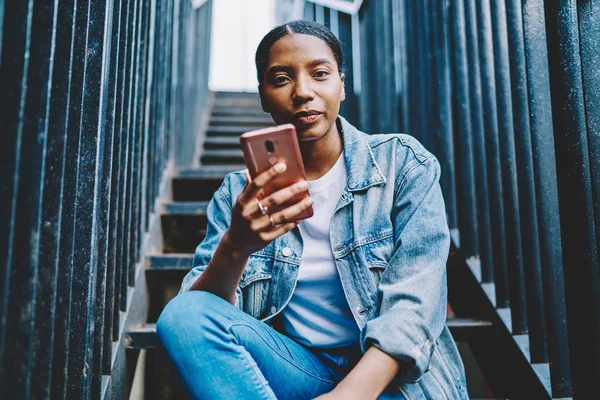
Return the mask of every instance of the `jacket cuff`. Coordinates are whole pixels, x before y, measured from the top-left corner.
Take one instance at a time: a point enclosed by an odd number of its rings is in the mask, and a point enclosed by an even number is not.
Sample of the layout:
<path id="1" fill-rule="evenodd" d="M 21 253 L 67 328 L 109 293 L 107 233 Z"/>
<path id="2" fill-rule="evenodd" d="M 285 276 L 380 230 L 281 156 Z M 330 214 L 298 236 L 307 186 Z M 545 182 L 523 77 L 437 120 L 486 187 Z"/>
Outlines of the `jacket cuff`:
<path id="1" fill-rule="evenodd" d="M 364 354 L 370 346 L 375 346 L 400 362 L 402 367 L 398 379 L 415 384 L 427 370 L 434 348 L 434 341 L 428 329 L 418 329 L 414 327 L 422 324 L 414 323 L 421 319 L 417 314 L 408 310 L 394 312 L 388 312 L 368 322 L 361 332 L 360 341 L 361 349 Z"/>

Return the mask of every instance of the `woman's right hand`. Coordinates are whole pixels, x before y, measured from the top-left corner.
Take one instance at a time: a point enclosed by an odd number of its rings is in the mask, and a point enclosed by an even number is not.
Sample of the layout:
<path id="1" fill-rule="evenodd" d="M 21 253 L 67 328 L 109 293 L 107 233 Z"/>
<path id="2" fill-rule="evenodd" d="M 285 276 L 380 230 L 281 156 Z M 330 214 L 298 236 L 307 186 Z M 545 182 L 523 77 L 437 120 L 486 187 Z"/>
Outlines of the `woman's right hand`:
<path id="1" fill-rule="evenodd" d="M 252 180 L 246 172 L 248 183 L 232 208 L 232 218 L 230 226 L 224 238 L 232 247 L 237 249 L 244 258 L 263 248 L 276 238 L 295 228 L 301 220 L 308 218 L 313 215 L 312 207 L 313 201 L 308 195 L 295 202 L 289 202 L 293 197 L 308 190 L 308 185 L 306 181 L 301 181 L 279 190 L 262 199 L 262 192 L 264 187 L 277 176 L 286 170 L 286 164 L 278 163 Z M 267 210 L 266 214 L 261 213 L 258 200 Z"/>

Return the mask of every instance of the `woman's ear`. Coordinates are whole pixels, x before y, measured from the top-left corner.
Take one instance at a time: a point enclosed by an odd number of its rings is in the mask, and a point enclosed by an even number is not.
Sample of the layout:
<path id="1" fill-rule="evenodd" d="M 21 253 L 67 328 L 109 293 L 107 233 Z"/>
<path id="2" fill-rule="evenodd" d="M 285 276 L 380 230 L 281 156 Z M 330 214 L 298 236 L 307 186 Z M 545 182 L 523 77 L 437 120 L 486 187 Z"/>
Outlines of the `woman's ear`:
<path id="1" fill-rule="evenodd" d="M 264 112 L 269 113 L 267 106 L 264 100 L 263 101 L 263 96 L 262 85 L 259 84 L 258 87 L 259 95 L 261 103 L 261 106 Z"/>
<path id="2" fill-rule="evenodd" d="M 344 101 L 346 96 L 345 87 L 345 76 L 342 72 L 340 75 L 341 82 L 342 84 L 342 88 L 340 100 L 342 102 Z"/>

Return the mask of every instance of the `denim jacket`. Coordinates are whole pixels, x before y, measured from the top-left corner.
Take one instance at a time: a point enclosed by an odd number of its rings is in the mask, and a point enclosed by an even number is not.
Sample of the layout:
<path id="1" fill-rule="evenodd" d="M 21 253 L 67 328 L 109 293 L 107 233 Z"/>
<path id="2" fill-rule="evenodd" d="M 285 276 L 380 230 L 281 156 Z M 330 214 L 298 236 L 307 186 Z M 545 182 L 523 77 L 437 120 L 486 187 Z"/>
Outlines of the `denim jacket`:
<path id="1" fill-rule="evenodd" d="M 348 303 L 361 333 L 360 338 L 362 352 L 373 345 L 408 365 L 394 381 L 407 399 L 468 399 L 463 365 L 454 341 L 446 325 L 447 299 L 446 266 L 450 242 L 443 197 L 439 184 L 440 167 L 436 158 L 411 136 L 403 134 L 368 135 L 359 131 L 340 116 L 346 165 L 348 173 L 347 184 L 339 200 L 330 224 L 330 237 L 334 258 Z M 236 307 L 268 324 L 287 306 L 295 287 L 303 248 L 301 235 L 297 227 L 250 256 L 237 289 Z M 180 293 L 188 290 L 204 270 L 230 223 L 232 206 L 246 185 L 244 171 L 228 174 L 208 205 L 208 224 L 206 238 L 196 249 L 192 269 L 183 280 Z"/>

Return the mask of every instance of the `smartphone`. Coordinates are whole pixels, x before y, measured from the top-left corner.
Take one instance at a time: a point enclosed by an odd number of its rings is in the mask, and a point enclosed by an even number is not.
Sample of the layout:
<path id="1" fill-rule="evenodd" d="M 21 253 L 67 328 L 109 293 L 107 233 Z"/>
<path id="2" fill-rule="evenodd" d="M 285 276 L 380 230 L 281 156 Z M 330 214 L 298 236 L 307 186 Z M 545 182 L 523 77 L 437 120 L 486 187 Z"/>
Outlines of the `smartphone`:
<path id="1" fill-rule="evenodd" d="M 270 182 L 263 190 L 263 198 L 274 192 L 306 178 L 295 128 L 291 123 L 277 126 L 255 130 L 243 133 L 240 138 L 240 142 L 245 163 L 252 179 L 279 162 L 283 162 L 287 165 L 287 169 Z M 308 190 L 292 198 L 288 203 L 295 203 L 308 195 Z"/>

